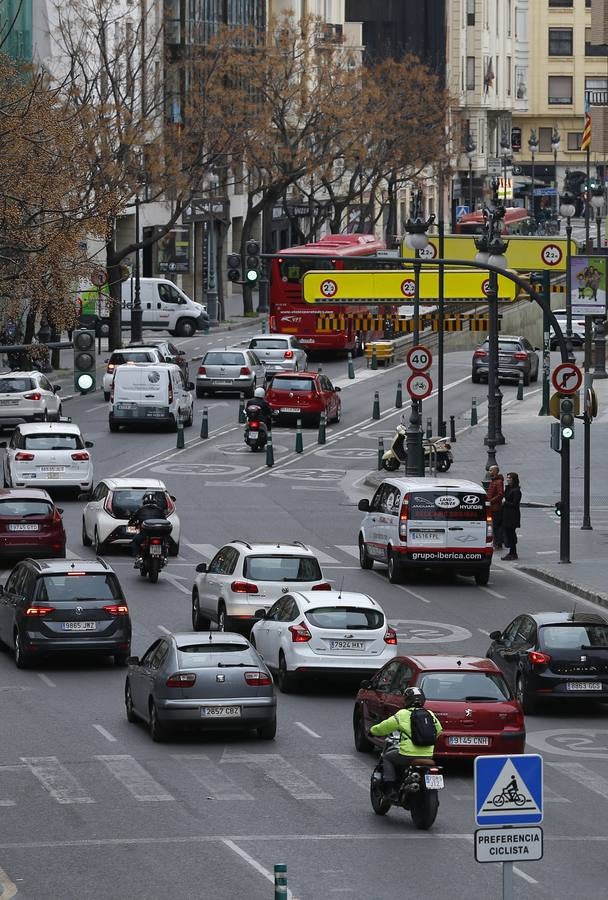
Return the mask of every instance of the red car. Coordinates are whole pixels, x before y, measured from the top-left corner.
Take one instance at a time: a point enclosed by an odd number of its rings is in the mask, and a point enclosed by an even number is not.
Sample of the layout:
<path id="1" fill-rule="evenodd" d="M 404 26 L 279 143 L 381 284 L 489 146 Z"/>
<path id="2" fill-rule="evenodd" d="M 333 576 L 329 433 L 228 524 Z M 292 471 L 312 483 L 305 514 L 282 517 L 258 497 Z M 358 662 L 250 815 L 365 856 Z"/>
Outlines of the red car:
<path id="1" fill-rule="evenodd" d="M 299 418 L 319 425 L 321 413 L 326 412 L 328 422 L 339 422 L 341 417 L 341 401 L 339 396 L 340 388 L 334 386 L 325 374 L 308 372 L 298 373 L 278 373 L 273 375 L 267 389 L 266 398 L 271 407 L 276 418 Z"/>
<path id="2" fill-rule="evenodd" d="M 353 722 L 355 747 L 361 752 L 370 751 L 373 745 L 382 747 L 384 738 L 373 738 L 367 734 L 371 726 L 387 718 L 403 707 L 403 691 L 414 684 L 423 691 L 427 700 L 426 706 L 438 716 L 443 728 L 436 744 L 435 756 L 445 758 L 473 758 L 479 755 L 524 753 L 525 729 L 523 711 L 497 666 L 490 659 L 467 656 L 430 655 L 398 656 L 377 672 L 371 680 L 362 682 L 355 702 Z"/>
<path id="3" fill-rule="evenodd" d="M 53 558 L 65 558 L 66 538 L 62 516 L 62 510 L 56 506 L 48 493 L 42 489 L 18 488 L 20 489 L 0 489 L 0 558 L 15 560 L 27 557 Z"/>

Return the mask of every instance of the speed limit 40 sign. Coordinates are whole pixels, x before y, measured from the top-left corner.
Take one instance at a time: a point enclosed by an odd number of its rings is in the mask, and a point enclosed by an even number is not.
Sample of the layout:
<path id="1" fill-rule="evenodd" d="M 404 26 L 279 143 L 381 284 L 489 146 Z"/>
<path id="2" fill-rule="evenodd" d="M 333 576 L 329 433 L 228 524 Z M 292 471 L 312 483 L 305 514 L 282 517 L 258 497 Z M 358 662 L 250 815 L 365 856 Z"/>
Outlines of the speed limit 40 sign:
<path id="1" fill-rule="evenodd" d="M 429 349 L 422 345 L 414 345 L 408 352 L 406 358 L 406 362 L 409 368 L 416 372 L 425 372 L 432 366 L 432 355 Z"/>

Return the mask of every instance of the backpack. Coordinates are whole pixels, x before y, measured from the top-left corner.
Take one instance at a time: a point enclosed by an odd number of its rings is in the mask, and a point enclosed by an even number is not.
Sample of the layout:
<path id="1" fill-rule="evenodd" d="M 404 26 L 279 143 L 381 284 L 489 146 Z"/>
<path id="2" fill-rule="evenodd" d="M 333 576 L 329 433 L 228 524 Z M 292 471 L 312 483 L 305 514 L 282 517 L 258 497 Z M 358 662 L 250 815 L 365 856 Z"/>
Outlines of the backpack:
<path id="1" fill-rule="evenodd" d="M 436 740 L 436 728 L 435 721 L 431 713 L 427 710 L 423 708 L 417 708 L 412 711 L 410 720 L 411 740 L 414 745 L 424 747 L 434 745 Z"/>

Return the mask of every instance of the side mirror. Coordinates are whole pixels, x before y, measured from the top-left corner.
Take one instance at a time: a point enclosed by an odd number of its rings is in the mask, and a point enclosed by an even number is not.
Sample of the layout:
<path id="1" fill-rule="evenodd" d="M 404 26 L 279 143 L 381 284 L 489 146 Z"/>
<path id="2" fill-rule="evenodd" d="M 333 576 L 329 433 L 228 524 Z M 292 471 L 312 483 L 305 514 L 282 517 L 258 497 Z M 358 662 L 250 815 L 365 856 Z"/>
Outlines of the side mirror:
<path id="1" fill-rule="evenodd" d="M 62 389 L 61 385 L 59 384 L 54 384 L 53 387 L 53 392 L 56 393 L 60 392 Z"/>
<path id="2" fill-rule="evenodd" d="M 129 656 L 126 661 L 128 666 L 139 666 L 140 664 L 140 660 L 138 656 Z"/>
<path id="3" fill-rule="evenodd" d="M 76 498 L 80 501 L 84 501 L 85 502 L 90 500 L 92 493 L 93 492 L 83 492 L 78 494 L 78 498 Z"/>
<path id="4" fill-rule="evenodd" d="M 186 384 L 186 390 L 190 391 L 195 389 L 195 385 L 193 382 L 189 381 Z"/>
<path id="5" fill-rule="evenodd" d="M 494 630 L 496 631 L 492 631 L 489 635 L 489 638 L 494 641 L 501 641 L 502 639 L 502 633 L 498 630 Z"/>
<path id="6" fill-rule="evenodd" d="M 208 570 L 208 564 L 206 563 L 201 563 L 196 566 L 195 572 L 200 573 L 206 573 Z"/>
<path id="7" fill-rule="evenodd" d="M 358 510 L 367 512 L 370 511 L 370 503 L 368 499 L 363 499 L 359 501 L 358 506 Z"/>
<path id="8" fill-rule="evenodd" d="M 56 507 L 56 508 L 60 515 L 62 515 L 64 511 L 64 509 L 59 507 Z"/>
<path id="9" fill-rule="evenodd" d="M 334 392 L 338 393 L 341 392 L 341 387 L 337 386 L 334 387 Z"/>
<path id="10" fill-rule="evenodd" d="M 109 362 L 109 358 L 105 358 L 107 359 L 104 359 L 104 363 L 108 363 Z"/>
<path id="11" fill-rule="evenodd" d="M 256 610 L 254 614 L 254 618 L 258 620 L 265 620 L 267 615 L 265 609 L 261 608 L 261 609 Z"/>
<path id="12" fill-rule="evenodd" d="M 170 499 L 174 502 L 176 502 L 176 497 L 172 495 L 170 495 Z"/>
<path id="13" fill-rule="evenodd" d="M 372 688 L 372 683 L 368 680 L 362 680 L 360 683 L 360 689 L 368 690 Z"/>
<path id="14" fill-rule="evenodd" d="M 85 441 L 85 447 L 87 448 L 91 448 L 94 446 L 94 442 L 90 441 L 86 440 L 88 441 Z"/>

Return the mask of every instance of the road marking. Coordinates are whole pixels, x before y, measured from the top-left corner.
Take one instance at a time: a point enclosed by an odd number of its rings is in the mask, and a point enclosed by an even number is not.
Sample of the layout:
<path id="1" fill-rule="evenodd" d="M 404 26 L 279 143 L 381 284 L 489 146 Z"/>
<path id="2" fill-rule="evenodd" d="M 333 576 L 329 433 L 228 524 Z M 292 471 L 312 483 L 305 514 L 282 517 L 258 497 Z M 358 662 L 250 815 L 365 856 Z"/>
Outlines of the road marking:
<path id="1" fill-rule="evenodd" d="M 371 773 L 368 767 L 358 759 L 349 754 L 320 754 L 321 758 L 358 786 L 366 790 L 370 789 L 369 788 Z"/>
<path id="2" fill-rule="evenodd" d="M 327 793 L 280 755 L 276 754 L 241 753 L 232 753 L 225 751 L 221 760 L 222 764 L 231 763 L 243 764 L 261 769 L 265 777 L 271 779 L 293 797 L 299 800 L 330 800 L 334 799 L 332 795 Z"/>
<path id="3" fill-rule="evenodd" d="M 106 408 L 107 410 L 108 406 L 108 402 L 103 401 L 105 402 L 101 403 L 94 406 L 84 410 L 85 413 L 87 413 L 95 411 L 99 409 Z"/>
<path id="4" fill-rule="evenodd" d="M 346 554 L 346 555 L 354 557 L 355 559 L 359 559 L 359 550 L 358 545 L 336 545 L 336 549 L 340 550 Z"/>
<path id="5" fill-rule="evenodd" d="M 157 625 L 158 629 L 160 630 L 164 633 L 170 635 L 172 632 L 167 628 L 163 625 Z"/>
<path id="6" fill-rule="evenodd" d="M 505 600 L 507 599 L 507 597 L 493 590 L 483 586 L 482 585 L 479 589 L 484 592 L 498 599 Z"/>
<path id="7" fill-rule="evenodd" d="M 523 571 L 516 566 L 510 566 L 494 565 L 495 568 L 506 573 L 511 573 L 539 587 L 547 588 L 547 583 L 540 579 Z M 577 606 L 584 604 L 589 610 L 597 611 L 597 604 L 575 595 L 574 595 L 565 588 L 561 588 L 552 584 L 550 586 L 552 593 L 557 593 L 564 596 L 571 602 L 575 599 Z"/>
<path id="8" fill-rule="evenodd" d="M 104 727 L 98 724 L 93 724 L 93 728 L 95 729 L 107 740 L 111 742 L 115 742 L 118 740 L 114 736 L 107 731 Z"/>
<path id="9" fill-rule="evenodd" d="M 194 779 L 202 784 L 208 793 L 208 800 L 254 800 L 253 796 L 239 786 L 228 776 L 223 768 L 213 763 L 208 756 L 201 754 L 172 754 L 173 758 L 177 761 L 192 775 Z"/>
<path id="10" fill-rule="evenodd" d="M 37 673 L 38 677 L 48 686 L 51 687 L 56 687 L 56 683 L 51 680 L 46 674 L 42 673 Z"/>
<path id="11" fill-rule="evenodd" d="M 320 739 L 321 736 L 303 723 L 298 721 L 293 723 L 312 737 Z"/>
<path id="12" fill-rule="evenodd" d="M 68 559 L 77 559 L 81 558 L 81 554 L 75 551 L 71 550 L 71 548 L 66 547 L 65 554 L 65 558 Z"/>
<path id="13" fill-rule="evenodd" d="M 419 594 L 406 587 L 402 585 L 393 585 L 401 590 L 405 592 L 424 603 L 430 604 L 431 602 L 430 600 L 425 598 Z"/>
<path id="14" fill-rule="evenodd" d="M 127 477 L 131 474 L 146 468 L 150 468 L 153 463 L 158 462 L 164 462 L 195 446 L 207 443 L 209 439 L 217 437 L 222 437 L 231 432 L 239 429 L 243 426 L 238 425 L 230 427 L 225 426 L 210 432 L 208 439 L 192 438 L 186 441 L 184 448 L 173 452 L 169 452 L 174 448 L 166 448 L 148 457 L 143 458 L 119 471 L 114 473 L 113 477 Z"/>
<path id="15" fill-rule="evenodd" d="M 570 803 L 571 801 L 565 797 L 562 796 L 553 791 L 553 790 L 544 784 L 543 785 L 543 801 L 546 803 Z"/>
<path id="16" fill-rule="evenodd" d="M 217 548 L 215 545 L 207 544 L 192 543 L 181 537 L 181 542 L 201 555 L 209 559 L 213 558 L 217 552 Z"/>
<path id="17" fill-rule="evenodd" d="M 578 763 L 569 763 L 549 762 L 548 765 L 579 783 L 595 793 L 605 798 L 608 798 L 608 780 L 582 765 Z"/>
<path id="18" fill-rule="evenodd" d="M 235 843 L 231 840 L 223 838 L 222 843 L 243 859 L 245 861 L 260 874 L 272 884 L 274 884 L 274 874 L 272 873 L 250 855 L 243 850 Z M 286 898 L 293 898 L 292 892 L 287 888 Z"/>
<path id="19" fill-rule="evenodd" d="M 16 804 L 16 802 L 11 800 L 0 800 L 0 807 L 14 807 Z M 2 896 L 4 895 L 0 895 L 0 899 Z M 0 885 L 1 887 L 1 883 L 0 881 Z"/>
<path id="20" fill-rule="evenodd" d="M 1 900 L 10 900 L 16 895 L 18 890 L 16 885 L 11 880 L 4 870 L 0 867 L 0 896 Z"/>
<path id="21" fill-rule="evenodd" d="M 514 866 L 513 868 L 513 872 L 526 881 L 532 884 L 538 884 L 538 881 L 530 876 L 526 873 L 519 869 L 518 867 Z"/>
<path id="22" fill-rule="evenodd" d="M 108 770 L 131 794 L 137 801 L 144 802 L 171 801 L 175 799 L 130 755 L 96 755 L 96 759 L 104 763 Z"/>
<path id="23" fill-rule="evenodd" d="M 95 802 L 85 791 L 74 776 L 60 763 L 56 756 L 48 757 L 20 757 L 34 775 L 57 802 L 61 804 L 84 803 L 91 803 Z"/>
<path id="24" fill-rule="evenodd" d="M 483 629 L 479 628 L 477 628 L 477 631 L 489 637 L 490 633 L 487 631 Z"/>
<path id="25" fill-rule="evenodd" d="M 181 592 L 185 594 L 190 597 L 191 595 L 191 590 L 182 585 L 178 579 L 180 577 L 170 573 L 164 572 L 163 577 L 171 583 Z"/>
<path id="26" fill-rule="evenodd" d="M 329 555 L 323 551 L 307 543 L 306 545 L 310 551 L 314 553 L 318 560 L 322 564 L 333 563 L 337 563 L 338 561 L 336 558 Z"/>

